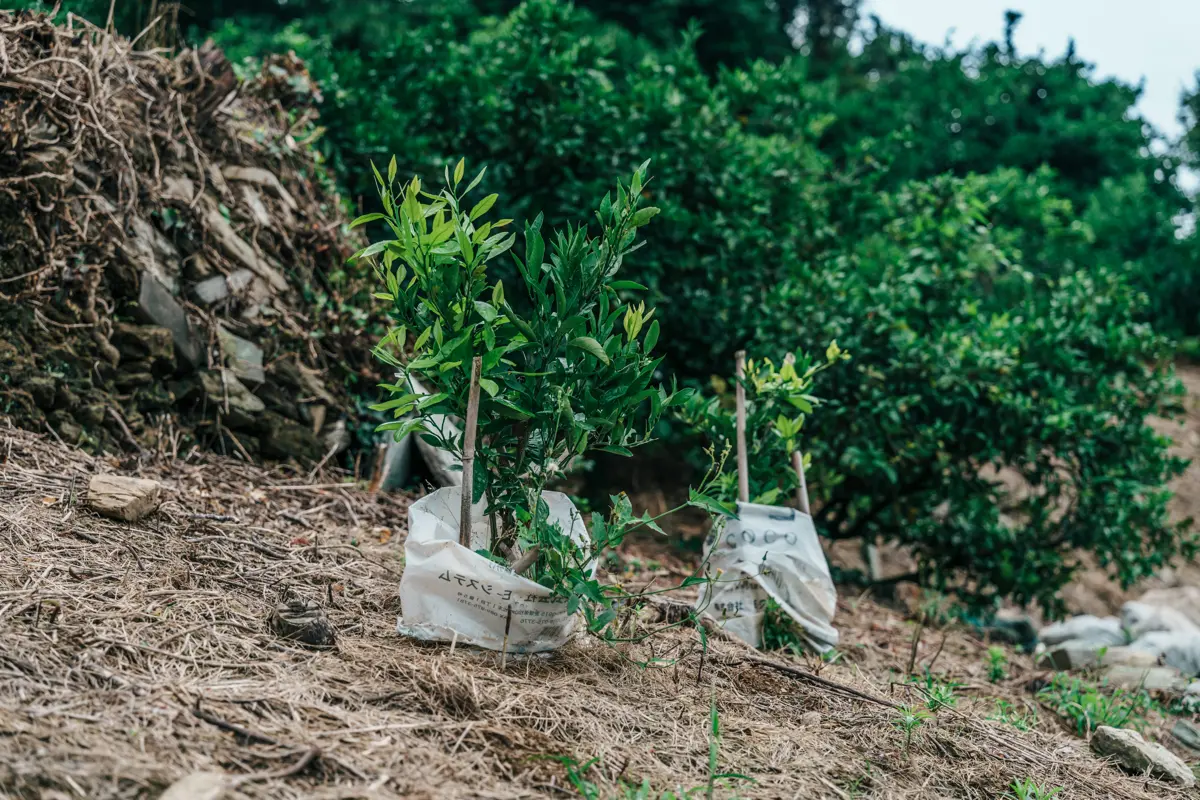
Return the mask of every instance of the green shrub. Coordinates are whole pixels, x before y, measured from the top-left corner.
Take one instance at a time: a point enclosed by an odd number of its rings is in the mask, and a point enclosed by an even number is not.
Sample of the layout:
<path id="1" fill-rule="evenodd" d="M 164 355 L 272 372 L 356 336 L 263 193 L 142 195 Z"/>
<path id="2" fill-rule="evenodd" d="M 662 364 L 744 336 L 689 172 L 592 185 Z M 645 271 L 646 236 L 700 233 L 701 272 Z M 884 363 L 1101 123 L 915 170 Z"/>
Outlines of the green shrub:
<path id="1" fill-rule="evenodd" d="M 1057 592 L 1078 567 L 1077 551 L 1090 550 L 1125 585 L 1148 575 L 1178 552 L 1193 552 L 1195 543 L 1182 527 L 1168 522 L 1166 483 L 1184 467 L 1145 422 L 1148 415 L 1162 412 L 1180 388 L 1170 369 L 1170 343 L 1140 321 L 1147 299 L 1119 276 L 1101 268 L 1053 276 L 1033 274 L 1006 245 L 1008 233 L 989 224 L 997 200 L 985 176 L 913 184 L 881 197 L 875 209 L 864 208 L 847 248 L 801 269 L 781 287 L 771 319 L 763 319 L 758 346 L 785 347 L 835 339 L 856 357 L 849 368 L 831 371 L 826 378 L 822 414 L 809 422 L 814 464 L 809 486 L 819 499 L 818 528 L 831 538 L 888 537 L 912 548 L 924 583 L 981 602 L 1005 596 L 1058 609 Z M 1007 488 L 995 475 L 1005 469 L 1025 488 Z"/>
<path id="2" fill-rule="evenodd" d="M 821 401 L 811 393 L 816 375 L 837 362 L 849 358 L 834 341 L 827 349 L 823 360 L 815 360 L 809 354 L 789 355 L 778 368 L 768 359 L 747 362 L 743 381 L 746 391 L 746 432 L 750 502 L 769 505 L 790 503 L 799 485 L 799 479 L 793 467 L 793 454 L 800 449 L 800 439 L 805 419 Z M 724 379 L 714 377 L 712 395 L 692 394 L 677 411 L 677 415 L 690 431 L 702 437 L 713 452 L 723 453 L 736 451 L 736 420 L 734 390 Z M 738 477 L 735 469 L 718 475 L 710 494 L 731 508 L 737 499 Z"/>
<path id="3" fill-rule="evenodd" d="M 650 355 L 659 337 L 659 325 L 642 303 L 623 302 L 618 292 L 639 288 L 615 277 L 634 246 L 638 232 L 659 210 L 641 203 L 646 164 L 599 205 L 600 235 L 572 226 L 552 237 L 547 248 L 539 220 L 525 226 L 523 258 L 513 256 L 521 279 L 507 287 L 488 276 L 489 262 L 510 251 L 517 237 L 502 230 L 512 221 L 485 219 L 498 198 L 493 193 L 473 203 L 466 200 L 484 173 L 462 188 L 465 165 L 461 159 L 439 195 L 423 192 L 418 178 L 397 188 L 395 160 L 385 176 L 375 173 L 385 213 L 360 216 L 355 225 L 383 220 L 394 238 L 382 238 L 355 254 L 354 259 L 375 259 L 384 290 L 375 295 L 391 304 L 395 323 L 374 351 L 402 373 L 401 383 L 382 387 L 395 396 L 373 408 L 397 417 L 378 428 L 400 437 L 415 432 L 437 447 L 464 457 L 464 437 L 437 426 L 442 415 L 466 418 L 474 360 L 480 360 L 478 427 L 473 478 L 465 488 L 477 503 L 485 497 L 492 528 L 489 546 L 481 554 L 505 563 L 525 563 L 530 577 L 564 596 L 572 613 L 582 605 L 591 631 L 599 632 L 616 618 L 588 564 L 605 550 L 617 547 L 630 527 L 657 527 L 651 517 L 634 518 L 627 499 L 619 500 L 609 521 L 594 514 L 591 546 L 579 546 L 549 516 L 542 489 L 562 475 L 571 461 L 595 449 L 626 455 L 648 439 L 660 414 L 684 397 L 652 382 L 661 359 Z M 421 397 L 408 379 L 415 376 L 438 390 Z"/>

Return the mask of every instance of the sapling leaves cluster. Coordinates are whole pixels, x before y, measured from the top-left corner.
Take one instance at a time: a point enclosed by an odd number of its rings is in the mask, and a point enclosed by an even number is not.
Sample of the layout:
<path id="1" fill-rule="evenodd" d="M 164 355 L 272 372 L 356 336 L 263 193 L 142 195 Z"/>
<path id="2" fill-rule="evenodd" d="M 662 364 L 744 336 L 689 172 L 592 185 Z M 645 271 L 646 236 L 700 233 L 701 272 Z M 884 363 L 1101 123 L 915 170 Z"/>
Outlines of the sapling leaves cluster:
<path id="1" fill-rule="evenodd" d="M 385 175 L 374 171 L 384 212 L 362 216 L 352 223 L 384 222 L 392 235 L 357 252 L 352 259 L 371 259 L 384 289 L 375 296 L 391 304 L 392 326 L 375 348 L 376 355 L 398 371 L 398 382 L 382 386 L 392 397 L 372 408 L 395 418 L 379 427 L 399 438 L 411 433 L 461 457 L 464 437 L 438 421 L 466 415 L 473 357 L 481 356 L 479 417 L 472 493 L 474 502 L 484 501 L 492 537 L 480 554 L 509 565 L 568 598 L 574 607 L 588 601 L 605 606 L 606 596 L 588 567 L 601 550 L 618 544 L 630 527 L 654 522 L 635 518 L 625 504 L 617 504 L 609 516 L 593 515 L 592 544 L 580 545 L 551 520 L 541 492 L 590 449 L 625 455 L 650 440 L 663 412 L 686 401 L 686 393 L 655 380 L 662 360 L 651 353 L 659 337 L 659 323 L 644 303 L 626 299 L 645 287 L 616 278 L 626 257 L 640 247 L 637 231 L 657 214 L 658 208 L 642 205 L 647 163 L 600 202 L 597 233 L 573 225 L 557 232 L 543 232 L 541 216 L 526 225 L 520 237 L 507 230 L 513 220 L 491 218 L 497 195 L 467 199 L 484 178 L 483 170 L 464 186 L 465 167 L 461 160 L 436 194 L 425 189 L 418 177 L 398 184 L 394 158 Z M 490 265 L 505 254 L 513 260 L 517 279 L 508 285 L 489 274 Z M 601 607 L 588 627 L 604 628 L 616 613 Z M 412 377 L 436 389 L 430 396 L 414 391 Z"/>

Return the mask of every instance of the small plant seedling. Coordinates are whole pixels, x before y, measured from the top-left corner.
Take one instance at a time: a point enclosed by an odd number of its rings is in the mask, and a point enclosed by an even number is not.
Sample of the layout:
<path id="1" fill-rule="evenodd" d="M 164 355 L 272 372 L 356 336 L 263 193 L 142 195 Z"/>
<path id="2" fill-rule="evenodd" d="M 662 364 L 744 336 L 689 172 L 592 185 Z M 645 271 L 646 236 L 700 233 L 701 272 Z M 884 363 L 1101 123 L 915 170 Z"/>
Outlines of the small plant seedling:
<path id="1" fill-rule="evenodd" d="M 936 684 L 927 690 L 926 704 L 929 711 L 936 713 L 944 708 L 953 708 L 956 704 L 956 699 L 954 693 L 954 686 L 947 684 Z"/>
<path id="2" fill-rule="evenodd" d="M 987 654 L 987 672 L 989 681 L 995 683 L 1007 679 L 1008 675 L 1007 671 L 1008 659 L 1006 654 L 1003 648 L 995 645 L 988 647 Z"/>
<path id="3" fill-rule="evenodd" d="M 735 385 L 745 389 L 745 434 L 747 441 L 748 499 L 756 504 L 772 505 L 781 503 L 794 494 L 800 484 L 800 477 L 793 465 L 794 454 L 799 451 L 801 433 L 807 418 L 821 401 L 811 394 L 817 375 L 837 363 L 849 359 L 849 355 L 832 341 L 822 358 L 800 352 L 786 357 L 778 368 L 770 359 L 747 361 L 743 378 L 735 378 Z M 692 432 L 701 435 L 717 451 L 734 446 L 737 427 L 731 388 L 724 379 L 713 377 L 713 394 L 689 396 L 677 410 L 678 417 Z M 738 497 L 738 473 L 730 471 L 716 478 L 710 494 L 729 508 Z M 811 466 L 810 459 L 802 457 L 804 470 Z"/>
<path id="4" fill-rule="evenodd" d="M 1049 800 L 1063 791 L 1062 787 L 1048 788 L 1036 783 L 1032 778 L 1026 778 L 1022 780 L 1017 780 L 1012 783 L 1009 792 L 1004 796 L 1010 800 Z"/>
<path id="5" fill-rule="evenodd" d="M 398 383 L 381 385 L 393 397 L 371 408 L 394 416 L 377 430 L 393 432 L 397 441 L 409 432 L 462 458 L 466 481 L 468 461 L 474 466 L 462 500 L 485 501 L 491 532 L 480 554 L 536 581 L 566 600 L 569 613 L 582 612 L 590 632 L 609 636 L 617 616 L 613 593 L 598 583 L 588 566 L 639 526 L 661 531 L 650 515 L 635 516 L 626 496 L 615 497 L 610 514 L 592 514 L 591 544 L 580 545 L 552 519 L 542 491 L 591 450 L 629 456 L 632 448 L 650 441 L 661 414 L 685 401 L 687 393 L 655 383 L 662 361 L 653 354 L 660 326 L 644 303 L 625 299 L 645 286 L 616 278 L 626 257 L 640 246 L 636 235 L 659 211 L 642 203 L 648 165 L 644 164 L 599 203 L 597 232 L 575 225 L 544 238 L 541 215 L 525 225 L 520 256 L 513 252 L 518 236 L 504 230 L 513 220 L 488 218 L 497 194 L 472 202 L 466 199 L 485 175 L 464 182 L 464 162 L 446 171 L 444 188 L 434 195 L 417 178 L 398 184 L 394 157 L 385 174 L 374 171 L 384 212 L 360 216 L 351 226 L 381 220 L 393 237 L 374 242 L 351 258 L 371 261 L 383 286 L 374 296 L 390 304 L 393 324 L 373 352 L 402 375 Z M 476 446 L 467 448 L 467 438 L 441 425 L 446 416 L 462 418 L 478 407 Z M 492 261 L 506 255 L 514 261 L 516 278 L 508 286 L 488 274 Z M 416 376 L 438 391 L 426 397 L 415 391 L 409 376 Z"/>
<path id="6" fill-rule="evenodd" d="M 987 718 L 1010 725 L 1018 730 L 1025 731 L 1032 730 L 1037 724 L 1037 713 L 1035 708 L 1027 711 L 1017 709 L 1013 704 L 1006 700 L 1000 699 L 996 701 L 996 710 Z"/>
<path id="7" fill-rule="evenodd" d="M 1078 736 L 1087 737 L 1099 726 L 1123 727 L 1143 732 L 1147 724 L 1147 713 L 1157 706 L 1151 695 L 1143 690 L 1132 691 L 1118 688 L 1108 693 L 1102 690 L 1107 688 L 1076 679 L 1059 672 L 1047 686 L 1037 693 L 1037 699 L 1052 708 L 1058 715 L 1072 724 Z"/>
<path id="8" fill-rule="evenodd" d="M 914 706 L 904 706 L 899 709 L 898 715 L 893 721 L 893 725 L 904 734 L 904 750 L 906 757 L 910 754 L 911 741 L 914 731 L 922 725 L 930 715 L 928 711 Z"/>
<path id="9" fill-rule="evenodd" d="M 964 685 L 956 682 L 939 680 L 930 670 L 926 669 L 922 677 L 909 676 L 908 683 L 916 687 L 925 696 L 927 708 L 932 712 L 936 712 L 945 708 L 955 707 L 957 700 L 954 691 Z"/>

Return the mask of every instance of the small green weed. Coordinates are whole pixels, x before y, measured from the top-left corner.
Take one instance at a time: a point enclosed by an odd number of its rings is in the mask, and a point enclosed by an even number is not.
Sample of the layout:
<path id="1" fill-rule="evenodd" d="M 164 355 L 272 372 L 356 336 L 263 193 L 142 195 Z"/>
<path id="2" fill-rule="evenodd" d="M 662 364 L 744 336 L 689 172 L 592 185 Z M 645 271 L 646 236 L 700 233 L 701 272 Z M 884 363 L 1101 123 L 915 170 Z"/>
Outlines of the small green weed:
<path id="1" fill-rule="evenodd" d="M 904 750 L 906 757 L 909 755 L 912 736 L 914 731 L 921 726 L 931 714 L 924 709 L 913 706 L 904 706 L 899 709 L 899 714 L 893 721 L 893 725 L 904 734 Z"/>
<path id="2" fill-rule="evenodd" d="M 956 682 L 939 680 L 927 668 L 922 677 L 910 676 L 908 680 L 909 684 L 917 686 L 925 698 L 928 710 L 935 713 L 945 708 L 953 708 L 956 704 L 955 690 L 963 685 Z"/>
<path id="3" fill-rule="evenodd" d="M 992 646 L 987 649 L 988 669 L 988 678 L 990 682 L 995 683 L 1007 679 L 1008 675 L 1007 671 L 1008 659 L 1004 649 L 998 646 Z"/>
<path id="4" fill-rule="evenodd" d="M 1123 727 L 1142 732 L 1147 724 L 1146 714 L 1156 707 L 1156 703 L 1145 690 L 1131 691 L 1119 688 L 1107 693 L 1101 690 L 1108 687 L 1087 683 L 1058 672 L 1049 685 L 1038 692 L 1037 699 L 1051 708 L 1061 717 L 1072 723 L 1078 735 L 1086 737 L 1091 731 L 1100 726 Z"/>
<path id="5" fill-rule="evenodd" d="M 773 598 L 768 598 L 765 605 L 763 623 L 763 649 L 771 651 L 783 651 L 792 653 L 798 656 L 803 654 L 807 648 L 802 629 L 781 607 Z"/>
<path id="6" fill-rule="evenodd" d="M 754 782 L 752 778 L 736 773 L 718 771 L 719 763 L 720 728 L 718 711 L 714 697 L 710 703 L 708 776 L 704 785 L 687 789 L 679 788 L 658 792 L 645 778 L 639 785 L 618 778 L 616 795 L 605 795 L 597 784 L 588 779 L 587 773 L 601 761 L 597 756 L 581 764 L 571 756 L 547 756 L 564 765 L 570 785 L 586 800 L 608 800 L 613 797 L 623 800 L 695 800 L 702 798 L 714 800 L 716 789 L 729 790 L 736 781 Z M 739 795 L 731 794 L 729 800 L 739 800 Z"/>
<path id="7" fill-rule="evenodd" d="M 1012 783 L 1009 791 L 1004 797 L 1008 800 L 1049 800 L 1063 791 L 1062 787 L 1044 787 L 1034 782 L 1032 778 L 1027 778 L 1023 780 L 1017 780 Z"/>
<path id="8" fill-rule="evenodd" d="M 1010 725 L 1018 730 L 1025 731 L 1033 730 L 1037 723 L 1037 714 L 1036 709 L 1028 710 L 1019 709 L 1007 700 L 999 699 L 996 703 L 996 710 L 987 718 Z"/>

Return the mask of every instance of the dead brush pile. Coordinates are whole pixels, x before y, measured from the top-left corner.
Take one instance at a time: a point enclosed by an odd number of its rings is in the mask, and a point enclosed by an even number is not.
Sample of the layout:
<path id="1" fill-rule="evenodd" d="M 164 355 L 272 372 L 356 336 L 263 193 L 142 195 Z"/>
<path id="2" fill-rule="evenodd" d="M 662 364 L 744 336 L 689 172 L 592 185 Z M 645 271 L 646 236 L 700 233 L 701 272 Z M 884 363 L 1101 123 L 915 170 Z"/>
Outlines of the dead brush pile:
<path id="1" fill-rule="evenodd" d="M 848 653 L 880 636 L 886 648 L 870 646 L 861 664 L 789 664 L 713 639 L 705 650 L 695 629 L 678 628 L 639 644 L 612 647 L 581 637 L 548 656 L 517 656 L 422 644 L 394 634 L 406 499 L 346 485 L 306 484 L 294 470 L 262 468 L 203 452 L 187 461 L 128 457 L 124 468 L 162 483 L 164 499 L 158 512 L 135 524 L 99 518 L 79 502 L 88 477 L 117 466 L 0 422 L 0 750 L 0 798 L 156 798 L 174 781 L 202 772 L 225 793 L 182 792 L 171 797 L 280 798 L 658 798 L 679 786 L 702 798 L 713 773 L 741 773 L 752 780 L 715 781 L 713 798 L 1003 798 L 1014 780 L 1031 779 L 1074 800 L 1195 797 L 1155 780 L 1129 777 L 1091 756 L 1085 743 L 1052 726 L 1025 732 L 986 718 L 993 704 L 962 699 L 915 730 L 906 747 L 896 704 L 921 703 L 883 665 L 907 657 L 907 630 L 890 639 L 865 622 L 846 629 Z M 318 605 L 334 628 L 334 646 L 314 651 L 279 637 L 268 618 L 284 598 Z M 957 631 L 937 649 L 943 669 L 971 647 Z M 716 705 L 721 735 L 714 750 L 709 710 Z M 624 788 L 645 783 L 652 791 L 637 796 Z"/>
<path id="2" fill-rule="evenodd" d="M 285 57 L 270 60 L 261 74 L 241 85 L 221 52 L 208 46 L 171 55 L 145 49 L 70 15 L 57 20 L 25 12 L 0 12 L 0 373 L 0 409 L 25 426 L 95 450 L 148 449 L 174 453 L 195 443 L 242 457 L 315 461 L 346 444 L 347 387 L 360 378 L 374 383 L 368 350 L 356 337 L 366 325 L 366 282 L 342 270 L 349 243 L 341 201 L 310 143 L 319 133 L 312 104 L 316 94 L 301 63 Z"/>

